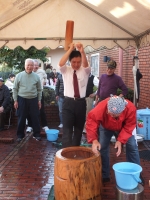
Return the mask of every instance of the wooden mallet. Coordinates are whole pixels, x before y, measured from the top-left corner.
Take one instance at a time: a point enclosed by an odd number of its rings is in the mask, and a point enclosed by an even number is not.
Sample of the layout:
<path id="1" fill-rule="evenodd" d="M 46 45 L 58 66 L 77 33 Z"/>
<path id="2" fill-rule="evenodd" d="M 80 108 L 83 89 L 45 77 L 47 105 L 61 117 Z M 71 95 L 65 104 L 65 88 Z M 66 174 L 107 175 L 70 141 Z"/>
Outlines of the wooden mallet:
<path id="1" fill-rule="evenodd" d="M 65 41 L 65 45 L 64 50 L 68 50 L 69 48 L 70 43 L 74 42 L 73 41 L 73 35 L 74 25 L 74 21 L 67 20 L 69 21 L 66 22 L 66 26 Z"/>

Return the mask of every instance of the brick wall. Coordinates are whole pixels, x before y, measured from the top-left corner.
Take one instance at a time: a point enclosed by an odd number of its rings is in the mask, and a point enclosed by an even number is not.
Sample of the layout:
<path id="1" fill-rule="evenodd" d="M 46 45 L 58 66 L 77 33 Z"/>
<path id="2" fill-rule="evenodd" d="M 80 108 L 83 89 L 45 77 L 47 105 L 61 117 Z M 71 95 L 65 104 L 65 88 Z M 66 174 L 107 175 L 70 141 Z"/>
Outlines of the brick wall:
<path id="1" fill-rule="evenodd" d="M 60 122 L 59 117 L 59 113 L 58 106 L 54 105 L 49 105 L 51 106 L 45 106 L 45 110 L 47 121 L 49 126 L 59 125 Z"/>
<path id="2" fill-rule="evenodd" d="M 118 58 L 119 60 L 118 54 L 119 56 L 119 49 L 118 48 L 114 48 L 110 50 L 108 49 L 106 49 L 100 52 L 100 63 L 99 61 L 100 65 L 100 74 L 105 73 L 106 73 L 106 68 L 107 70 L 106 65 L 107 67 L 106 62 L 103 61 L 103 57 L 106 56 L 110 57 L 116 61 L 118 63 L 119 62 Z M 116 68 L 116 74 L 118 74 L 118 68 Z"/>
<path id="3" fill-rule="evenodd" d="M 140 49 L 139 50 L 138 54 L 139 60 L 139 64 L 140 72 L 142 73 L 143 77 L 140 81 L 140 99 L 138 108 L 141 109 L 141 108 L 144 109 L 147 107 L 149 107 L 150 109 L 150 46 L 147 46 Z M 135 49 L 131 46 L 124 50 L 126 50 L 127 51 L 123 51 L 123 67 L 122 78 L 125 83 L 129 88 L 134 89 L 133 74 L 132 70 L 133 66 L 133 56 L 135 56 Z M 113 58 L 117 63 L 118 67 L 119 66 L 119 48 L 115 47 L 112 49 L 106 49 L 99 51 L 100 55 L 99 58 L 100 56 L 99 64 L 100 62 L 100 69 L 99 71 L 101 76 L 102 73 L 106 73 L 106 62 L 103 62 L 103 57 L 106 56 Z M 91 57 L 90 53 L 88 56 L 88 60 L 90 61 L 90 55 Z M 118 68 L 116 70 L 116 74 L 118 74 Z"/>
<path id="4" fill-rule="evenodd" d="M 58 106 L 56 105 L 49 105 L 45 106 L 45 112 L 49 128 L 50 127 L 51 127 L 59 125 L 59 113 Z M 16 113 L 14 108 L 11 114 L 10 124 L 14 126 L 18 125 L 17 124 L 17 118 Z M 5 124 L 9 125 L 7 124 L 9 124 L 10 113 L 7 113 L 6 120 L 5 119 Z"/>

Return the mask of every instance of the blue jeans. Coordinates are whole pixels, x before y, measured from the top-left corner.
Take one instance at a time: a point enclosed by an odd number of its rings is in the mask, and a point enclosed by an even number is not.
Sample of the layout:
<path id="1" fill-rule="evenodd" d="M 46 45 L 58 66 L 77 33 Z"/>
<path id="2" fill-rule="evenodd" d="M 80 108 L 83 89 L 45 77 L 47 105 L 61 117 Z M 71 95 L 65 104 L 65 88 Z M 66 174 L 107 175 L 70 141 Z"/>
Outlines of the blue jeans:
<path id="1" fill-rule="evenodd" d="M 59 112 L 60 124 L 63 124 L 62 119 L 62 107 L 64 100 L 64 98 L 60 97 L 59 98 L 57 103 L 58 103 Z"/>
<path id="2" fill-rule="evenodd" d="M 114 131 L 109 130 L 105 129 L 101 126 L 99 128 L 99 141 L 101 145 L 101 150 L 100 150 L 102 162 L 102 177 L 105 178 L 109 178 L 110 167 L 109 160 L 110 146 L 109 148 L 111 137 L 117 133 Z M 131 162 L 140 165 L 140 159 L 139 154 L 138 147 L 136 143 L 135 137 L 133 136 L 131 136 L 128 140 L 126 144 L 126 158 L 127 162 Z"/>

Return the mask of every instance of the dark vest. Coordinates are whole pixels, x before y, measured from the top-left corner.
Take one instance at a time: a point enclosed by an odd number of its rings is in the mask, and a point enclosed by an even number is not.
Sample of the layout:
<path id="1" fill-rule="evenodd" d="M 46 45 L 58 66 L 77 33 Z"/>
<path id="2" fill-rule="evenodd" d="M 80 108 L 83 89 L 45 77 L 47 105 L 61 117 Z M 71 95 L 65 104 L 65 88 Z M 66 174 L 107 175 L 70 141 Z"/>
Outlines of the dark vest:
<path id="1" fill-rule="evenodd" d="M 86 92 L 86 97 L 90 97 L 88 96 L 93 93 L 93 88 L 94 86 L 93 81 L 94 77 L 95 76 L 91 75 L 88 80 Z"/>

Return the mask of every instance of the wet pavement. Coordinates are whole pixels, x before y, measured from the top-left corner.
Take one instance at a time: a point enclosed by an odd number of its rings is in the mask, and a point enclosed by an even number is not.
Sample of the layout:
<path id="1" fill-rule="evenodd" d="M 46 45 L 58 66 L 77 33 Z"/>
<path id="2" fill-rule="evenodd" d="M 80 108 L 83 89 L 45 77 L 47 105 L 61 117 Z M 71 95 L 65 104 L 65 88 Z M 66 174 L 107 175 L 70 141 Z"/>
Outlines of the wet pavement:
<path id="1" fill-rule="evenodd" d="M 57 146 L 48 141 L 47 141 L 45 133 L 41 131 L 42 141 L 37 141 L 32 138 L 32 134 L 26 134 L 26 137 L 19 143 L 16 142 L 17 137 L 16 134 L 16 127 L 11 127 L 7 130 L 0 132 L 0 199 L 5 200 L 5 199 L 14 200 L 24 200 L 22 199 L 31 200 L 47 200 L 51 188 L 54 184 L 54 159 L 56 151 L 60 148 Z M 114 171 L 111 169 L 110 175 L 111 181 L 103 185 L 102 192 L 102 200 L 116 200 L 116 184 L 115 180 Z M 149 185 L 150 175 L 150 161 L 145 160 L 141 158 L 141 165 L 143 169 L 143 176 L 145 180 L 144 195 L 144 200 L 150 200 L 150 189 Z M 114 148 L 113 142 L 110 145 L 110 159 L 111 167 L 114 163 L 125 161 L 125 154 L 123 150 L 122 153 L 118 158 L 115 155 L 116 150 Z M 148 148 L 150 141 L 143 143 L 144 142 L 139 143 L 139 150 L 149 149 Z M 60 128 L 60 138 L 63 131 Z M 15 140 L 13 143 L 11 139 Z M 5 138 L 7 140 L 1 140 Z M 55 126 L 51 128 L 56 128 Z"/>

